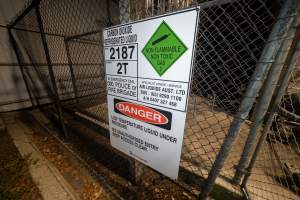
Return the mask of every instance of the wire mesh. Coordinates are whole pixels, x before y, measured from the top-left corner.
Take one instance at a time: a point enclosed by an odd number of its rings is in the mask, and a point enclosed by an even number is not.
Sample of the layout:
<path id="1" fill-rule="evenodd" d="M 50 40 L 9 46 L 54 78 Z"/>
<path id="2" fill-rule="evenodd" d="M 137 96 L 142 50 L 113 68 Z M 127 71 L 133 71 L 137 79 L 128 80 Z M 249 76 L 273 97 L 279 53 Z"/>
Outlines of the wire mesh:
<path id="1" fill-rule="evenodd" d="M 140 163 L 127 158 L 134 173 L 129 181 L 136 185 L 137 197 L 144 199 L 158 199 L 169 198 L 186 199 L 193 198 L 199 193 L 203 181 L 208 175 L 243 97 L 259 58 L 282 4 L 280 0 L 232 0 L 210 1 L 206 3 L 198 4 L 205 1 L 180 0 L 176 1 L 160 0 L 130 0 L 128 4 L 120 5 L 118 1 L 100 1 L 42 0 L 39 4 L 40 11 L 59 96 L 64 107 L 85 117 L 106 128 L 108 121 L 106 97 L 106 87 L 102 48 L 102 29 L 112 24 L 116 24 L 125 19 L 136 20 L 200 4 L 200 13 L 195 64 L 191 87 L 191 91 L 180 165 L 179 177 L 177 181 L 172 181 Z M 297 126 L 286 121 L 282 122 L 278 116 L 274 122 L 273 131 L 260 156 L 256 169 L 265 168 L 253 174 L 263 174 L 260 179 L 252 175 L 248 187 L 257 188 L 251 190 L 255 197 L 269 199 L 280 196 L 283 191 L 291 192 L 299 195 L 299 171 L 291 183 L 288 178 L 280 179 L 281 174 L 287 177 L 288 170 L 293 170 L 291 166 L 300 166 L 298 157 L 290 154 L 292 162 L 284 162 L 283 152 L 295 152 L 299 154 L 299 149 L 297 135 L 299 131 Z M 34 8 L 13 26 L 13 32 L 18 41 L 19 52 L 31 90 L 36 100 L 42 104 L 53 100 L 53 91 Z M 231 184 L 229 180 L 233 177 L 235 171 L 234 167 L 238 162 L 252 121 L 248 120 L 243 126 L 226 161 L 217 184 L 230 192 L 226 195 L 241 195 L 239 188 Z M 290 105 L 296 103 L 294 93 L 282 103 L 289 112 L 300 113 Z M 265 172 L 274 173 L 272 180 L 268 183 Z M 286 145 L 291 149 L 285 149 L 282 137 L 293 145 Z M 296 83 L 290 91 L 299 89 Z M 125 155 L 114 151 L 117 157 Z M 299 72 L 295 73 L 295 80 L 297 80 Z M 276 148 L 280 153 L 274 154 Z M 108 143 L 107 148 L 113 149 Z M 268 167 L 274 170 L 267 171 Z M 274 176 L 279 176 L 275 181 Z M 264 195 L 266 190 L 271 190 Z"/>
<path id="2" fill-rule="evenodd" d="M 267 138 L 257 158 L 256 164 L 251 174 L 246 186 L 250 196 L 254 198 L 265 199 L 299 199 L 300 174 L 299 133 L 299 88 L 299 57 L 298 59 L 289 84 L 284 96 L 282 98 L 281 102 L 272 122 L 271 130 L 267 133 Z M 283 70 L 281 75 L 285 75 L 285 70 Z"/>
<path id="3" fill-rule="evenodd" d="M 17 23 L 16 28 L 12 31 L 17 41 L 18 45 L 18 54 L 20 58 L 20 65 L 24 67 L 24 73 L 28 80 L 30 90 L 35 98 L 35 105 L 49 103 L 53 102 L 53 90 L 51 82 L 44 52 L 44 48 L 42 44 L 41 36 L 39 32 L 37 32 L 38 29 L 33 30 L 33 27 L 37 26 L 37 20 L 35 16 L 35 10 L 31 10 L 24 18 L 20 20 L 20 25 Z"/>
<path id="4" fill-rule="evenodd" d="M 192 91 L 189 102 L 189 112 L 187 118 L 181 161 L 181 168 L 200 177 L 206 177 L 212 166 L 218 153 L 232 121 L 234 114 L 238 108 L 246 88 L 254 71 L 255 67 L 280 7 L 280 1 L 231 1 L 227 3 L 211 4 L 200 4 L 201 11 L 199 19 L 198 34 L 195 64 L 192 86 Z M 178 9 L 196 3 L 191 1 L 184 1 L 169 3 L 165 1 L 154 1 L 138 2 L 134 1 L 131 5 L 134 12 L 131 16 L 134 19 L 138 19 L 148 16 L 164 13 L 174 9 Z M 251 123 L 250 120 L 243 125 L 220 175 L 227 178 L 232 178 L 235 172 L 234 167 L 238 162 L 246 140 Z M 219 180 L 217 183 L 238 194 L 238 188 Z M 186 176 L 186 173 L 179 173 L 179 180 L 185 180 L 181 175 Z M 197 192 L 197 187 L 193 189 Z"/>
<path id="5" fill-rule="evenodd" d="M 106 90 L 105 73 L 104 68 L 98 66 L 103 66 L 103 58 L 102 49 L 99 44 L 102 38 L 100 33 L 92 33 L 87 35 L 86 35 L 73 39 L 67 41 L 70 51 L 70 60 L 71 58 L 74 74 L 76 87 L 78 93 L 78 97 L 84 97 L 81 101 L 83 106 L 81 110 L 87 114 L 91 115 L 98 119 L 107 123 L 107 109 L 103 111 L 104 106 L 106 109 Z"/>

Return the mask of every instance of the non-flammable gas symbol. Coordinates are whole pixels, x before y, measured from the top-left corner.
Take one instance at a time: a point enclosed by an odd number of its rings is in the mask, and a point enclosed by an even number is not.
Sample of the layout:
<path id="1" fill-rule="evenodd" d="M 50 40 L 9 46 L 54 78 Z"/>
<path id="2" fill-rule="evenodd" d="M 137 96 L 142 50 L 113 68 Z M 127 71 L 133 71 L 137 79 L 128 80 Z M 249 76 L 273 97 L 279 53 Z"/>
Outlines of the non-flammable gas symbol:
<path id="1" fill-rule="evenodd" d="M 186 46 L 174 32 L 164 20 L 159 26 L 145 46 L 142 51 L 144 55 L 158 74 L 161 76 L 184 54 L 188 48 Z"/>

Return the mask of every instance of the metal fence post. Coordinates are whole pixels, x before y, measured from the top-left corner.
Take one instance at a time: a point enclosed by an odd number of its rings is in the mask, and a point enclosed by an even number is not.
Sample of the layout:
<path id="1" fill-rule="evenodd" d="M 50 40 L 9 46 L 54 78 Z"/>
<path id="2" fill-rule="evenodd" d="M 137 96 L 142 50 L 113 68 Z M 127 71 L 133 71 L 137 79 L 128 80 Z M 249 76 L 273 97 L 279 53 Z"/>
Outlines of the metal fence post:
<path id="1" fill-rule="evenodd" d="M 130 0 L 119 0 L 120 17 L 120 21 L 121 25 L 122 23 L 126 23 L 130 21 Z"/>
<path id="2" fill-rule="evenodd" d="M 280 12 L 277 20 L 273 27 L 256 67 L 249 84 L 244 95 L 244 97 L 234 118 L 228 131 L 228 133 L 215 160 L 207 178 L 201 189 L 201 192 L 198 199 L 202 200 L 206 199 L 213 188 L 215 181 L 219 175 L 222 168 L 231 148 L 234 141 L 240 130 L 242 125 L 247 118 L 257 96 L 262 86 L 265 77 L 268 72 L 279 49 L 283 40 L 282 38 L 278 38 L 283 28 L 286 24 L 286 16 L 288 16 L 290 7 L 294 5 L 292 0 L 286 0 Z"/>
<path id="3" fill-rule="evenodd" d="M 22 64 L 18 50 L 17 45 L 17 44 L 11 31 L 11 28 L 8 28 L 8 32 L 10 41 L 11 44 L 13 49 L 16 56 L 17 61 L 19 65 L 20 69 L 25 85 L 26 89 L 30 99 L 30 101 L 32 105 L 32 107 L 36 107 L 35 106 L 31 92 L 29 86 L 29 84 L 26 77 L 24 70 L 24 66 L 22 66 Z"/>
<path id="4" fill-rule="evenodd" d="M 130 0 L 119 0 L 119 5 L 120 15 L 119 19 L 121 24 L 130 22 Z M 131 167 L 131 173 L 132 183 L 136 184 L 137 180 L 138 182 L 137 175 L 137 169 L 141 166 L 133 159 L 129 159 Z"/>
<path id="5" fill-rule="evenodd" d="M 244 190 L 245 188 L 248 180 L 251 174 L 251 172 L 254 166 L 259 153 L 268 134 L 270 130 L 273 121 L 273 117 L 280 103 L 281 99 L 285 92 L 290 80 L 292 73 L 295 68 L 295 67 L 299 65 L 298 61 L 300 54 L 300 30 L 299 28 L 300 16 L 298 13 L 297 20 L 298 22 L 296 28 L 295 26 L 296 31 L 296 35 L 294 41 L 292 42 L 297 43 L 292 46 L 291 51 L 291 58 L 288 60 L 287 67 L 286 71 L 284 72 L 284 76 L 280 85 L 278 89 L 272 105 L 271 106 L 269 114 L 265 125 L 262 132 L 249 164 L 247 168 L 247 172 L 244 177 L 242 181 L 241 186 Z"/>
<path id="6" fill-rule="evenodd" d="M 277 83 L 280 76 L 280 72 L 282 71 L 294 38 L 296 31 L 294 27 L 290 28 L 290 26 L 294 24 L 297 26 L 298 24 L 295 19 L 293 15 L 289 15 L 289 20 L 286 24 L 286 31 L 282 33 L 281 38 L 286 38 L 281 46 L 279 53 L 276 56 L 275 61 L 271 68 L 267 78 L 264 84 L 263 90 L 258 102 L 254 115 L 254 120 L 250 129 L 245 145 L 238 164 L 236 168 L 236 172 L 232 182 L 239 185 L 242 177 L 245 173 L 245 168 L 249 159 L 253 144 L 254 144 L 256 135 L 260 128 L 263 122 L 264 117 L 267 111 Z M 293 2 L 293 8 L 297 7 L 297 2 Z"/>
<path id="7" fill-rule="evenodd" d="M 8 26 L 8 32 L 10 40 L 11 43 L 17 59 L 18 64 L 19 64 L 23 79 L 29 96 L 32 106 L 35 106 L 33 99 L 34 94 L 33 96 L 31 93 L 28 81 L 27 80 L 25 72 L 24 67 L 20 58 L 18 46 L 16 41 L 11 31 L 17 23 L 25 17 L 32 9 L 38 5 L 41 0 L 32 0 L 32 1 L 28 7 L 23 11 L 21 15 L 11 21 Z M 36 97 L 36 101 L 39 106 L 39 103 L 37 99 Z"/>
<path id="8" fill-rule="evenodd" d="M 70 72 L 71 76 L 71 79 L 73 87 L 74 93 L 76 100 L 77 104 L 79 100 L 78 99 L 78 92 L 77 88 L 76 81 L 74 73 L 72 61 L 69 48 L 68 40 L 66 39 L 64 39 L 64 43 L 65 45 L 66 51 L 69 67 Z"/>
<path id="9" fill-rule="evenodd" d="M 55 77 L 54 75 L 53 68 L 51 60 L 47 43 L 45 35 L 44 30 L 43 24 L 39 8 L 39 6 L 38 4 L 35 8 L 36 14 L 40 32 L 41 37 L 47 62 L 49 74 L 53 89 L 55 101 L 56 106 L 61 124 L 64 135 L 67 137 L 67 131 L 64 122 L 63 113 L 61 104 L 58 93 L 58 89 L 56 83 Z"/>

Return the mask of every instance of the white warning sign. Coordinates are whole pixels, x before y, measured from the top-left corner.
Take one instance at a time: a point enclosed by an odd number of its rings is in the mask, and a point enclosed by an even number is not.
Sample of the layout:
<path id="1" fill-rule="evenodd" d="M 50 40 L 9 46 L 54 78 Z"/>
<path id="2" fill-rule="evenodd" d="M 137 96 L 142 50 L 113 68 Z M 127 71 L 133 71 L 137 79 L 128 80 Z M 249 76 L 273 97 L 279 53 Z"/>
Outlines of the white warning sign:
<path id="1" fill-rule="evenodd" d="M 173 179 L 177 178 L 178 174 L 182 143 L 183 139 L 193 62 L 194 50 L 196 39 L 199 7 L 197 7 L 130 23 L 108 28 L 103 31 L 103 37 L 105 60 L 107 88 L 107 98 L 109 114 L 110 138 L 113 147 Z"/>

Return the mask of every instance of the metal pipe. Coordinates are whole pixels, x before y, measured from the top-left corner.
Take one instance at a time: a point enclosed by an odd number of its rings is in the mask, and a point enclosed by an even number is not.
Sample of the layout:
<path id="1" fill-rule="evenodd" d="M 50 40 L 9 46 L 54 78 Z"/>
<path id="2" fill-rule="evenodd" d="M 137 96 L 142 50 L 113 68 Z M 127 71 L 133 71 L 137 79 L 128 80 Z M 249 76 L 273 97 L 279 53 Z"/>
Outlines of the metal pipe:
<path id="1" fill-rule="evenodd" d="M 130 22 L 130 0 L 119 0 L 119 4 L 120 16 L 120 22 L 121 24 Z"/>
<path id="2" fill-rule="evenodd" d="M 108 20 L 106 25 L 108 26 L 112 26 L 113 25 L 111 11 L 110 12 L 110 7 L 111 3 L 110 5 L 110 0 L 106 0 L 106 12 L 107 18 Z"/>
<path id="3" fill-rule="evenodd" d="M 39 4 L 35 9 L 41 37 L 47 62 L 48 66 L 49 74 L 53 89 L 54 94 L 55 102 L 57 109 L 63 132 L 66 137 L 68 136 L 66 128 L 64 122 L 63 114 L 62 110 L 62 106 L 61 106 L 59 97 L 58 93 L 58 89 L 57 87 L 52 65 L 48 47 L 46 39 L 44 32 L 44 29 L 42 20 L 39 8 Z"/>
<path id="4" fill-rule="evenodd" d="M 235 184 L 240 184 L 242 177 L 245 173 L 245 169 L 247 165 L 248 160 L 251 155 L 252 146 L 254 145 L 256 136 L 263 122 L 264 117 L 267 112 L 272 97 L 275 89 L 277 85 L 275 84 L 279 81 L 280 73 L 284 66 L 290 52 L 289 50 L 293 44 L 293 40 L 295 36 L 296 30 L 295 28 L 290 28 L 285 32 L 287 36 L 283 36 L 286 38 L 281 46 L 279 51 L 276 56 L 275 61 L 271 68 L 266 80 L 264 84 L 263 90 L 259 99 L 257 105 L 254 115 L 254 120 L 250 129 L 245 145 L 238 164 L 236 168 L 236 172 L 232 181 Z M 290 19 L 287 23 L 287 26 L 291 26 L 292 24 L 299 25 L 299 15 L 298 18 L 290 17 Z M 297 7 L 297 2 L 294 2 L 293 7 Z"/>
<path id="5" fill-rule="evenodd" d="M 39 4 L 41 0 L 32 0 L 31 4 L 26 8 L 24 9 L 26 10 L 22 11 L 21 15 L 17 16 L 13 21 L 8 24 L 8 28 L 10 29 L 14 27 L 12 26 L 14 26 L 21 20 L 35 7 Z"/>
<path id="6" fill-rule="evenodd" d="M 16 41 L 14 38 L 14 37 L 11 31 L 11 28 L 8 28 L 8 31 L 10 42 L 12 46 L 17 59 L 18 64 L 20 68 L 21 73 L 25 84 L 26 89 L 30 99 L 30 101 L 33 107 L 35 106 L 31 92 L 29 86 L 26 76 L 24 72 L 24 66 L 22 64 L 19 53 Z"/>
<path id="7" fill-rule="evenodd" d="M 69 66 L 70 73 L 71 75 L 71 79 L 73 87 L 74 93 L 76 100 L 77 104 L 78 102 L 78 91 L 77 89 L 75 76 L 73 67 L 72 60 L 70 56 L 71 56 L 70 54 L 69 45 L 67 40 L 64 40 L 64 42 L 66 50 L 67 58 Z"/>
<path id="8" fill-rule="evenodd" d="M 292 58 L 288 60 L 287 68 L 284 74 L 284 76 L 278 89 L 273 103 L 270 110 L 267 121 L 265 125 L 257 145 L 255 149 L 249 164 L 247 168 L 247 172 L 244 177 L 242 181 L 241 188 L 245 188 L 246 185 L 249 178 L 251 174 L 251 172 L 254 166 L 259 153 L 270 130 L 273 121 L 273 117 L 275 113 L 278 109 L 278 105 L 280 104 L 281 99 L 285 92 L 294 69 L 300 63 L 297 63 L 298 60 L 300 56 L 300 33 L 299 24 L 297 27 L 295 39 L 296 44 L 294 48 L 293 47 L 291 51 L 293 52 L 292 57 Z M 300 16 L 299 14 L 298 19 L 299 20 Z"/>
<path id="9" fill-rule="evenodd" d="M 29 59 L 30 63 L 31 61 L 31 66 L 33 66 L 33 68 L 38 76 L 38 77 L 42 82 L 48 90 L 47 90 L 50 94 L 49 98 L 54 97 L 54 95 L 51 88 L 48 84 L 43 81 L 45 81 L 42 75 L 37 66 L 40 66 L 38 65 L 37 65 L 34 59 L 29 52 L 27 48 L 24 48 L 24 50 Z M 33 80 L 33 79 L 28 71 L 26 71 L 29 79 L 30 80 L 33 87 L 32 91 L 38 91 L 39 88 L 37 86 L 36 88 L 33 86 L 36 86 L 36 80 Z M 40 107 L 39 96 L 39 94 L 38 94 L 34 96 L 38 107 Z"/>
<path id="10" fill-rule="evenodd" d="M 234 118 L 229 129 L 226 137 L 223 142 L 223 143 L 214 163 L 206 180 L 201 189 L 201 192 L 198 199 L 202 200 L 206 199 L 213 188 L 215 181 L 219 175 L 220 172 L 228 155 L 234 141 L 240 130 L 242 125 L 248 116 L 260 89 L 263 83 L 263 81 L 276 55 L 281 44 L 283 39 L 279 37 L 280 34 L 283 27 L 285 27 L 290 8 L 294 5 L 292 0 L 286 0 L 279 14 L 278 18 L 276 22 L 273 26 L 272 30 L 266 43 L 251 79 L 246 91 L 244 97 Z"/>
<path id="11" fill-rule="evenodd" d="M 121 24 L 130 22 L 130 0 L 119 0 L 119 7 L 120 15 L 119 19 Z M 131 165 L 130 172 L 131 176 L 130 174 L 131 179 L 130 181 L 135 185 L 136 185 L 139 179 L 138 178 L 139 172 L 138 174 L 138 169 L 141 169 L 142 167 L 135 159 L 131 158 L 129 160 Z"/>
<path id="12" fill-rule="evenodd" d="M 100 33 L 103 31 L 100 29 L 98 30 L 96 30 L 83 33 L 75 35 L 70 36 L 65 38 L 66 41 L 77 39 L 81 38 L 82 37 L 95 34 Z M 94 40 L 90 40 L 88 41 L 92 41 Z"/>

